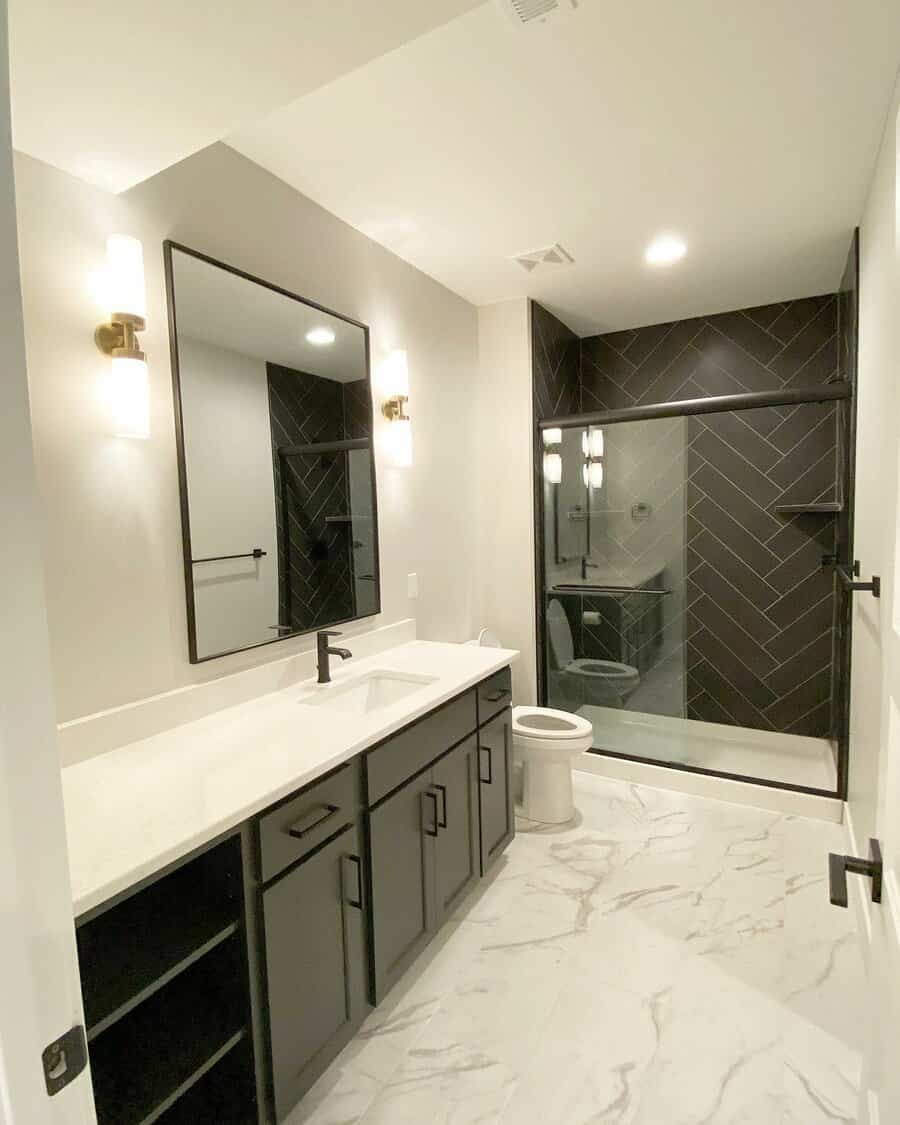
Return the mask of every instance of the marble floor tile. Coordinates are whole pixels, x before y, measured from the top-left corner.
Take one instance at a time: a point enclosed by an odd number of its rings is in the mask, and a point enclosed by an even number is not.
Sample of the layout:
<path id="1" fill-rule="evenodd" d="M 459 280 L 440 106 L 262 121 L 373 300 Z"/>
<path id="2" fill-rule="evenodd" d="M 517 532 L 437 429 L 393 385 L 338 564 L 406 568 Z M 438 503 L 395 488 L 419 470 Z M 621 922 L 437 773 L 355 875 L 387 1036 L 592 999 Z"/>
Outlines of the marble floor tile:
<path id="1" fill-rule="evenodd" d="M 862 962 L 850 914 L 827 903 L 826 852 L 845 848 L 840 826 L 577 774 L 578 820 L 561 829 L 520 832 L 493 873 L 461 904 L 450 922 L 289 1118 L 289 1125 L 801 1125 L 854 1121 L 861 1069 Z"/>

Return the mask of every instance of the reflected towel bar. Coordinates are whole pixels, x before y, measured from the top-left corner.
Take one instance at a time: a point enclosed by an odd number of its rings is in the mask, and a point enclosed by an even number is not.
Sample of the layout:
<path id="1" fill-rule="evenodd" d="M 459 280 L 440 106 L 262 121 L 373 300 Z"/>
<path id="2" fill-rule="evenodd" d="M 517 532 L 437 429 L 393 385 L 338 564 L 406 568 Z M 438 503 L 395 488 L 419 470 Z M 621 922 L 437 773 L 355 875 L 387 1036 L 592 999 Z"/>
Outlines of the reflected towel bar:
<path id="1" fill-rule="evenodd" d="M 551 588 L 550 593 L 568 593 L 615 594 L 624 596 L 633 595 L 648 595 L 663 596 L 670 595 L 672 591 L 668 589 L 612 586 L 599 586 L 572 584 L 573 585 L 560 584 Z"/>
<path id="2" fill-rule="evenodd" d="M 192 565 L 203 563 L 208 563 L 218 561 L 234 560 L 248 558 L 258 559 L 267 555 L 267 552 L 259 548 L 254 548 L 251 552 L 247 553 L 222 556 L 205 557 L 191 560 Z"/>

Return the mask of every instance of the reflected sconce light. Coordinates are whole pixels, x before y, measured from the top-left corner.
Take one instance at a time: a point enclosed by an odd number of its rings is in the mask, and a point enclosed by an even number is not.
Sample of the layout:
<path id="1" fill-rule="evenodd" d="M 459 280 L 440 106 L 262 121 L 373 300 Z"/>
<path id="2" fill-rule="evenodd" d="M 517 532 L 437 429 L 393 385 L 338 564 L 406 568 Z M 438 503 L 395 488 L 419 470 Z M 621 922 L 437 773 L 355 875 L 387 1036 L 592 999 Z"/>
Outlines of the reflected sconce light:
<path id="1" fill-rule="evenodd" d="M 556 452 L 545 452 L 543 455 L 543 474 L 546 481 L 551 484 L 560 484 L 562 476 L 562 458 L 560 453 Z"/>
<path id="2" fill-rule="evenodd" d="M 387 357 L 381 367 L 380 378 L 381 389 L 386 396 L 381 407 L 382 414 L 389 424 L 387 442 L 388 453 L 392 464 L 398 467 L 409 467 L 412 463 L 411 423 L 408 406 L 409 384 L 407 354 L 405 350 L 394 350 Z"/>
<path id="3" fill-rule="evenodd" d="M 544 449 L 542 466 L 544 479 L 549 483 L 557 485 L 561 483 L 562 475 L 562 458 L 559 448 L 562 442 L 562 428 L 548 428 L 543 431 L 543 441 Z"/>
<path id="4" fill-rule="evenodd" d="M 584 485 L 593 489 L 598 489 L 602 487 L 604 476 L 603 463 L 599 460 L 591 460 L 583 464 L 582 474 Z"/>
<path id="5" fill-rule="evenodd" d="M 604 434 L 602 429 L 592 429 L 589 431 L 583 431 L 582 436 L 582 448 L 583 454 L 586 459 L 595 459 L 602 458 L 604 454 Z"/>
<path id="6" fill-rule="evenodd" d="M 99 349 L 112 360 L 109 384 L 109 400 L 117 436 L 145 439 L 150 437 L 150 410 L 148 374 L 145 354 L 140 348 L 137 334 L 145 330 L 146 301 L 141 241 L 124 235 L 111 235 L 107 242 L 107 262 L 106 285 L 110 319 L 96 328 L 94 339 Z"/>
<path id="7" fill-rule="evenodd" d="M 585 488 L 598 489 L 602 487 L 604 476 L 604 471 L 602 459 L 604 452 L 604 437 L 603 430 L 598 428 L 582 431 L 582 451 L 585 459 L 582 469 L 582 477 Z"/>

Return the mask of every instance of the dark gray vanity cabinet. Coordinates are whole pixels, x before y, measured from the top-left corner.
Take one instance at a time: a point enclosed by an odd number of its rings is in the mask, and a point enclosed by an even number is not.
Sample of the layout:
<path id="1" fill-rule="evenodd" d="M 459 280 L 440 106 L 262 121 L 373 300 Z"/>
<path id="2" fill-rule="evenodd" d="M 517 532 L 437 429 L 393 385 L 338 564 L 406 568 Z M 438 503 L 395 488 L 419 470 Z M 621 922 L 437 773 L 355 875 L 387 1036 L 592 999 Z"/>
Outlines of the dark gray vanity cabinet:
<path id="1" fill-rule="evenodd" d="M 480 846 L 482 874 L 486 872 L 512 839 L 515 834 L 511 711 L 507 707 L 478 729 L 478 739 L 480 806 Z"/>
<path id="2" fill-rule="evenodd" d="M 504 669 L 256 816 L 124 896 L 78 920 L 78 941 L 93 1083 L 100 1125 L 269 1125 L 283 1120 L 358 1028 L 373 1003 L 380 1001 L 514 835 L 509 670 Z"/>
<path id="3" fill-rule="evenodd" d="M 438 760 L 431 768 L 413 778 L 369 813 L 372 896 L 372 926 L 375 1002 L 381 999 L 443 923 L 448 914 L 480 874 L 478 832 L 477 741 L 474 734 Z"/>
<path id="4" fill-rule="evenodd" d="M 363 1019 L 367 1008 L 365 959 L 364 886 L 359 828 L 354 822 L 268 887 L 262 894 L 273 1091 L 277 1119 L 282 1121 Z"/>
<path id="5" fill-rule="evenodd" d="M 435 869 L 436 926 L 440 926 L 459 900 L 480 876 L 479 826 L 479 800 L 477 774 L 477 739 L 474 735 L 435 763 L 432 772 L 432 781 L 437 807 L 437 835 L 434 839 Z"/>
<path id="6" fill-rule="evenodd" d="M 369 813 L 369 845 L 372 890 L 373 1002 L 381 998 L 429 940 L 435 926 L 435 917 L 433 841 L 438 830 L 436 797 L 429 771 L 408 782 Z"/>

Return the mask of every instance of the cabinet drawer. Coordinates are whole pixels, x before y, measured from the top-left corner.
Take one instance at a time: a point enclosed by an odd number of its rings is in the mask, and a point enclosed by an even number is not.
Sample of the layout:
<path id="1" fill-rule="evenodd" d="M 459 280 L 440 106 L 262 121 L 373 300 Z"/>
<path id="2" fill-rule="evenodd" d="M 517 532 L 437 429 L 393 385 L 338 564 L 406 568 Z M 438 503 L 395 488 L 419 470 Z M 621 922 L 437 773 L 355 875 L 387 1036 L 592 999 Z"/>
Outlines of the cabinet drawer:
<path id="1" fill-rule="evenodd" d="M 354 819 L 360 804 L 359 764 L 354 760 L 261 817 L 259 823 L 261 862 L 261 881 L 267 882 L 289 865 L 299 859 Z"/>
<path id="2" fill-rule="evenodd" d="M 475 691 L 468 691 L 394 736 L 388 741 L 367 753 L 367 798 L 370 806 L 402 784 L 476 729 L 477 723 Z"/>
<path id="3" fill-rule="evenodd" d="M 506 709 L 511 703 L 511 669 L 507 666 L 480 683 L 477 687 L 478 713 L 478 722 L 480 726 L 496 714 Z"/>

